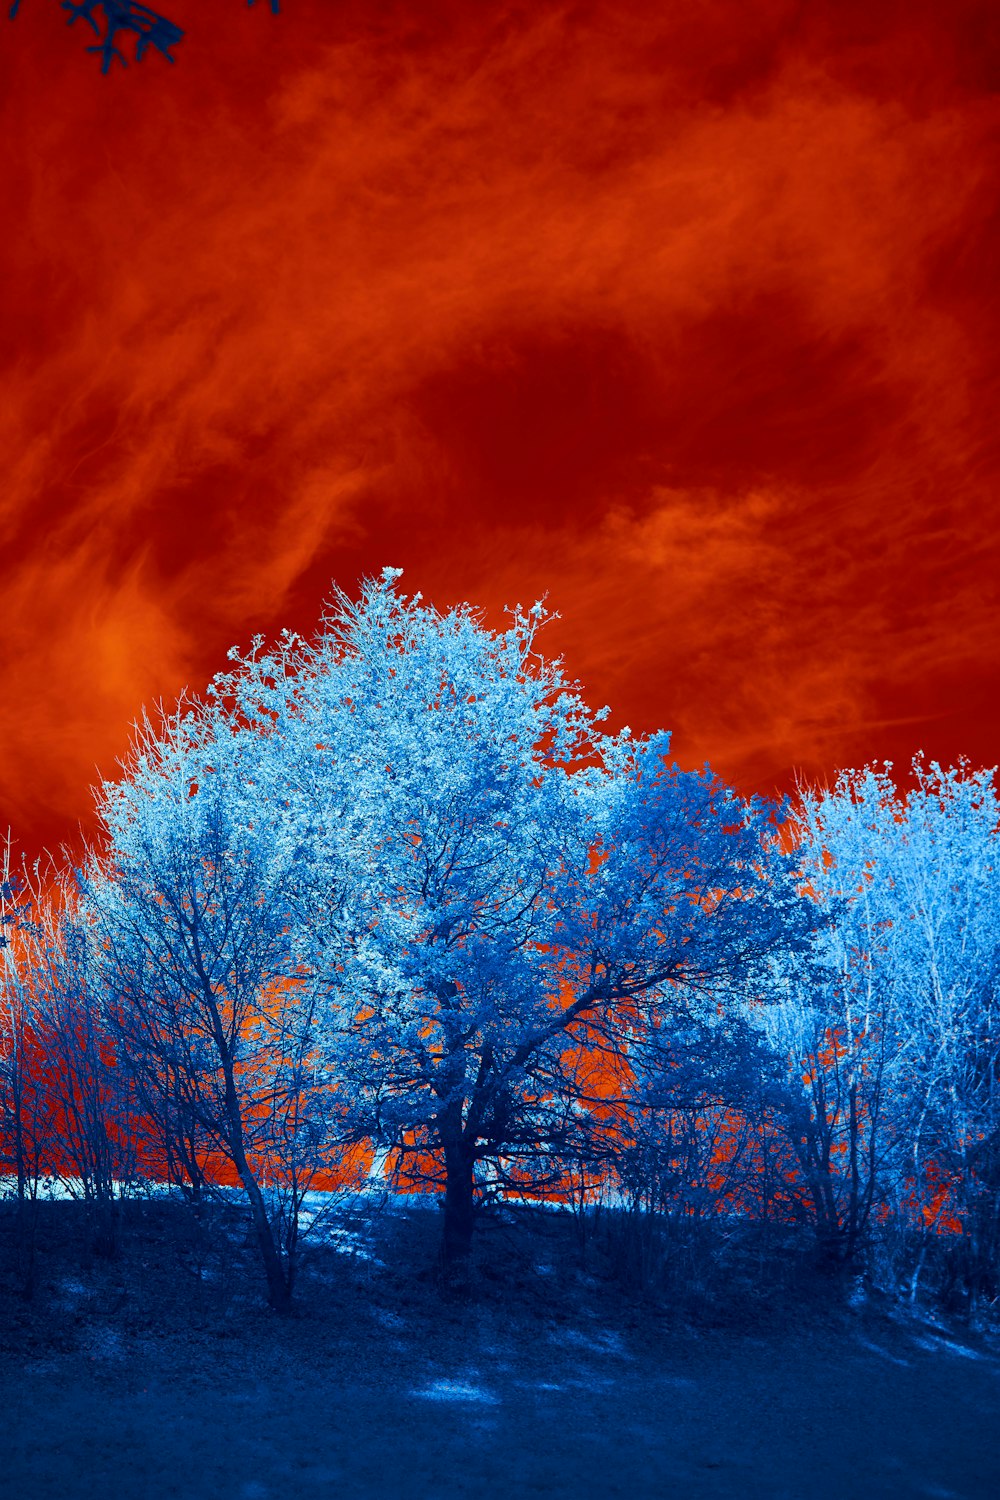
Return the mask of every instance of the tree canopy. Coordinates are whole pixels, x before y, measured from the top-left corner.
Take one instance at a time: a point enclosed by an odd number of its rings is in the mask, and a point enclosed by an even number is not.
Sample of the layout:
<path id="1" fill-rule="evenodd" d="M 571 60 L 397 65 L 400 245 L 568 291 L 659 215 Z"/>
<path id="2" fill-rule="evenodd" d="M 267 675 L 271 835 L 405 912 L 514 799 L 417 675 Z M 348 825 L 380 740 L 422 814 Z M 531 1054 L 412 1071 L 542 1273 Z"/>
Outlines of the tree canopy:
<path id="1" fill-rule="evenodd" d="M 782 856 L 768 807 L 738 797 L 709 772 L 683 772 L 668 759 L 668 735 L 609 734 L 560 667 L 537 649 L 545 605 L 513 609 L 507 630 L 491 632 L 465 605 L 443 613 L 398 591 L 397 570 L 387 569 L 353 601 L 339 592 L 314 642 L 287 636 L 270 652 L 260 643 L 214 683 L 209 696 L 144 729 L 122 781 L 104 786 L 98 802 L 107 842 L 88 879 L 112 991 L 121 997 L 128 1048 L 183 1066 L 198 1119 L 224 1145 L 252 1197 L 256 1189 L 245 1143 L 254 1103 L 292 1055 L 334 1079 L 353 1131 L 399 1159 L 430 1160 L 445 1189 L 445 1253 L 459 1262 L 470 1253 L 476 1195 L 498 1188 L 581 1135 L 568 1062 L 585 1033 L 657 1032 L 665 1015 L 686 1015 L 763 981 L 767 956 L 794 941 L 803 902 L 777 874 Z"/>
<path id="2" fill-rule="evenodd" d="M 0 892 L 0 1142 L 24 1204 L 47 1169 L 81 1184 L 103 1245 L 113 1245 L 120 1182 L 165 1178 L 195 1200 L 225 1182 L 243 1191 L 274 1308 L 290 1305 L 305 1195 L 315 1186 L 377 1181 L 441 1194 L 443 1264 L 464 1280 L 481 1211 L 506 1196 L 609 1203 L 638 1223 L 746 1220 L 806 1227 L 826 1264 L 853 1265 L 891 1231 L 914 1296 L 925 1269 L 975 1302 L 995 1296 L 1000 1248 L 1000 1056 L 996 1020 L 1000 959 L 996 902 L 1000 810 L 992 772 L 915 764 L 912 790 L 900 792 L 886 767 L 843 773 L 831 789 L 803 789 L 793 811 L 736 793 L 709 770 L 683 770 L 671 759 L 669 734 L 614 731 L 543 645 L 547 606 L 513 607 L 499 629 L 466 604 L 442 610 L 401 589 L 399 569 L 386 568 L 353 598 L 336 590 L 314 638 L 257 639 L 197 696 L 141 720 L 120 775 L 97 789 L 101 833 L 78 870 L 18 883 L 7 852 Z"/>

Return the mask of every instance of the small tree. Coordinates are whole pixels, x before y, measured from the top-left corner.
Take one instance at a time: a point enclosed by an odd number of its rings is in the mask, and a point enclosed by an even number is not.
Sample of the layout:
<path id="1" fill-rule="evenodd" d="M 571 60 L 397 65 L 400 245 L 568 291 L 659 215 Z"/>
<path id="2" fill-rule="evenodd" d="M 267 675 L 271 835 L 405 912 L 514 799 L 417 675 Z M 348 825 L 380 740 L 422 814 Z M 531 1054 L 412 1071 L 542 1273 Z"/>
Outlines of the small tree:
<path id="1" fill-rule="evenodd" d="M 884 809 L 875 859 L 885 902 L 894 1014 L 900 1049 L 900 1093 L 907 1106 L 906 1157 L 900 1164 L 901 1184 L 916 1211 L 924 1242 L 950 1224 L 949 1257 L 957 1285 L 971 1308 L 1000 1294 L 1000 814 L 993 770 L 972 771 L 966 763 L 950 769 L 914 762 L 915 786 L 904 799 L 882 778 Z"/>
<path id="2" fill-rule="evenodd" d="M 0 1165 L 14 1176 L 16 1200 L 15 1227 L 17 1270 L 22 1294 L 30 1299 L 35 1289 L 38 1190 L 48 1155 L 51 1134 L 48 1103 L 42 1084 L 43 1061 L 39 1039 L 39 1008 L 32 964 L 34 950 L 30 880 L 12 869 L 12 849 L 9 835 L 4 842 L 0 875 Z"/>
<path id="3" fill-rule="evenodd" d="M 808 792 L 801 801 L 803 876 L 825 919 L 817 924 L 813 961 L 806 972 L 788 979 L 788 1000 L 765 1013 L 772 1037 L 788 1058 L 792 1083 L 786 1114 L 821 1238 L 842 1256 L 854 1252 L 880 1200 L 927 1237 L 949 1221 L 971 1295 L 995 1286 L 1000 1237 L 1000 1046 L 997 1023 L 1000 940 L 996 909 L 1000 812 L 990 772 L 973 773 L 964 765 L 949 770 L 914 762 L 915 788 L 906 796 L 898 791 L 887 768 L 842 773 L 832 791 Z"/>
<path id="4" fill-rule="evenodd" d="M 102 786 L 97 803 L 106 836 L 105 851 L 91 858 L 84 884 L 119 1046 L 165 1134 L 164 1148 L 182 1161 L 193 1186 L 200 1180 L 199 1137 L 231 1165 L 248 1198 L 272 1307 L 287 1310 L 295 1277 L 299 1206 L 314 1174 L 335 1159 L 338 1110 L 318 1061 L 315 1024 L 317 993 L 314 977 L 304 965 L 296 936 L 303 928 L 295 851 L 272 816 L 254 735 L 217 705 L 185 703 L 154 728 L 147 720 L 140 728 L 123 780 Z"/>
<path id="5" fill-rule="evenodd" d="M 19 1217 L 34 1221 L 34 1202 L 41 1173 L 62 1179 L 72 1195 L 85 1201 L 97 1252 L 109 1256 L 117 1251 L 117 1196 L 122 1184 L 135 1176 L 135 1127 L 129 1081 L 117 1063 L 75 883 L 65 872 L 37 867 L 22 876 L 20 907 L 14 940 L 4 951 L 2 1014 L 9 1040 L 5 1052 L 7 1133 L 16 1165 Z M 32 1214 L 23 1213 L 30 1200 Z"/>
<path id="6" fill-rule="evenodd" d="M 771 1059 L 727 995 L 716 1004 L 683 1007 L 683 996 L 675 996 L 671 1007 L 651 1014 L 641 1031 L 631 1024 L 625 1048 L 619 1038 L 618 1089 L 601 1087 L 587 1103 L 601 1116 L 600 1149 L 620 1212 L 608 1220 L 621 1272 L 641 1286 L 668 1274 L 689 1292 L 704 1266 L 705 1233 L 726 1219 L 751 1212 L 756 1170 L 753 1112 Z"/>

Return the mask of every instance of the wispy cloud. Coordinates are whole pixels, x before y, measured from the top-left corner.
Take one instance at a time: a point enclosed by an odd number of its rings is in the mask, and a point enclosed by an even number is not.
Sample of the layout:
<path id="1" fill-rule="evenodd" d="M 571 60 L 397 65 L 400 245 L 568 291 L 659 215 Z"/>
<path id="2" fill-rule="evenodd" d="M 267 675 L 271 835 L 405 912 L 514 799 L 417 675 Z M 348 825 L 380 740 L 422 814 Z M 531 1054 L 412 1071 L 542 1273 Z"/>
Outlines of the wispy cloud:
<path id="1" fill-rule="evenodd" d="M 231 641 L 282 622 L 309 626 L 332 575 L 350 589 L 360 571 L 402 558 L 409 582 L 440 599 L 473 596 L 494 611 L 509 597 L 549 590 L 570 664 L 632 721 L 673 725 L 678 752 L 761 782 L 885 743 L 877 724 L 951 714 L 949 681 L 997 668 L 992 635 L 996 438 L 995 222 L 989 214 L 996 112 L 968 44 L 963 7 L 855 26 L 839 9 L 710 5 L 637 8 L 627 27 L 616 5 L 442 8 L 416 23 L 407 7 L 328 7 L 306 0 L 267 40 L 243 27 L 227 73 L 204 40 L 176 68 L 110 82 L 41 50 L 5 63 L 2 131 L 12 160 L 1 316 L 9 333 L 2 411 L 5 650 L 0 788 L 15 823 L 82 812 L 94 762 L 112 758 L 141 702 L 209 676 Z"/>

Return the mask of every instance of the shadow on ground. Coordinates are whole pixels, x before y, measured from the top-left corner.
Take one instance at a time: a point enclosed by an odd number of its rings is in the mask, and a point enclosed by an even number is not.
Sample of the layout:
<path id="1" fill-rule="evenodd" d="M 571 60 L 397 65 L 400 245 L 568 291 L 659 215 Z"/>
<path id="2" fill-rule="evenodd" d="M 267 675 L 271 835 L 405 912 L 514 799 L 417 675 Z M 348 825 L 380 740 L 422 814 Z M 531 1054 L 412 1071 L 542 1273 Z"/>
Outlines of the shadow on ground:
<path id="1" fill-rule="evenodd" d="M 742 1318 L 678 1318 L 668 1307 L 629 1297 L 588 1271 L 559 1226 L 518 1238 L 516 1251 L 497 1235 L 468 1296 L 444 1297 L 433 1275 L 433 1210 L 398 1211 L 367 1237 L 350 1228 L 315 1253 L 303 1276 L 297 1316 L 282 1320 L 262 1309 L 252 1256 L 236 1235 L 211 1252 L 186 1235 L 170 1205 L 140 1215 L 115 1263 L 80 1260 L 73 1232 L 49 1237 L 35 1300 L 27 1305 L 6 1284 L 0 1323 L 0 1396 L 6 1421 L 3 1464 L 6 1492 L 13 1496 L 130 1500 L 165 1497 L 265 1500 L 297 1494 L 435 1500 L 531 1494 L 559 1497 L 738 1497 L 742 1500 L 862 1500 L 886 1495 L 972 1500 L 1000 1494 L 1000 1361 L 986 1341 L 870 1307 L 773 1308 L 758 1287 L 759 1305 Z"/>

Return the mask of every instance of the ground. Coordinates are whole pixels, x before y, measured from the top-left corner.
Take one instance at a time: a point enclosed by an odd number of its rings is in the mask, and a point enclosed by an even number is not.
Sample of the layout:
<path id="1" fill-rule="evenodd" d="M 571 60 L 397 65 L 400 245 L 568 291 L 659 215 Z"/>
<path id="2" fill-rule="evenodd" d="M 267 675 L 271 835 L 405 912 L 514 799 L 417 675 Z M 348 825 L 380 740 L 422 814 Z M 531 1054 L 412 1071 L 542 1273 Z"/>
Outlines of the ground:
<path id="1" fill-rule="evenodd" d="M 187 1230 L 175 1210 L 161 1204 L 136 1211 L 116 1262 L 80 1257 L 81 1224 L 47 1225 L 37 1293 L 30 1304 L 17 1297 L 11 1274 L 0 1288 L 0 1398 L 6 1420 L 2 1464 L 6 1493 L 38 1500 L 141 1500 L 168 1497 L 256 1500 L 297 1495 L 429 1500 L 521 1495 L 758 1500 L 851 1500 L 903 1496 L 972 1500 L 1000 1495 L 1000 1357 L 988 1340 L 882 1304 L 827 1298 L 799 1304 L 747 1283 L 742 1304 L 726 1299 L 678 1314 L 662 1301 L 628 1294 L 600 1275 L 600 1262 L 580 1255 L 569 1226 L 549 1220 L 496 1228 L 484 1240 L 471 1290 L 444 1294 L 433 1272 L 434 1210 L 394 1208 L 369 1235 L 355 1225 L 315 1254 L 303 1274 L 296 1316 L 281 1320 L 262 1306 L 253 1255 L 236 1232 L 222 1242 Z"/>

